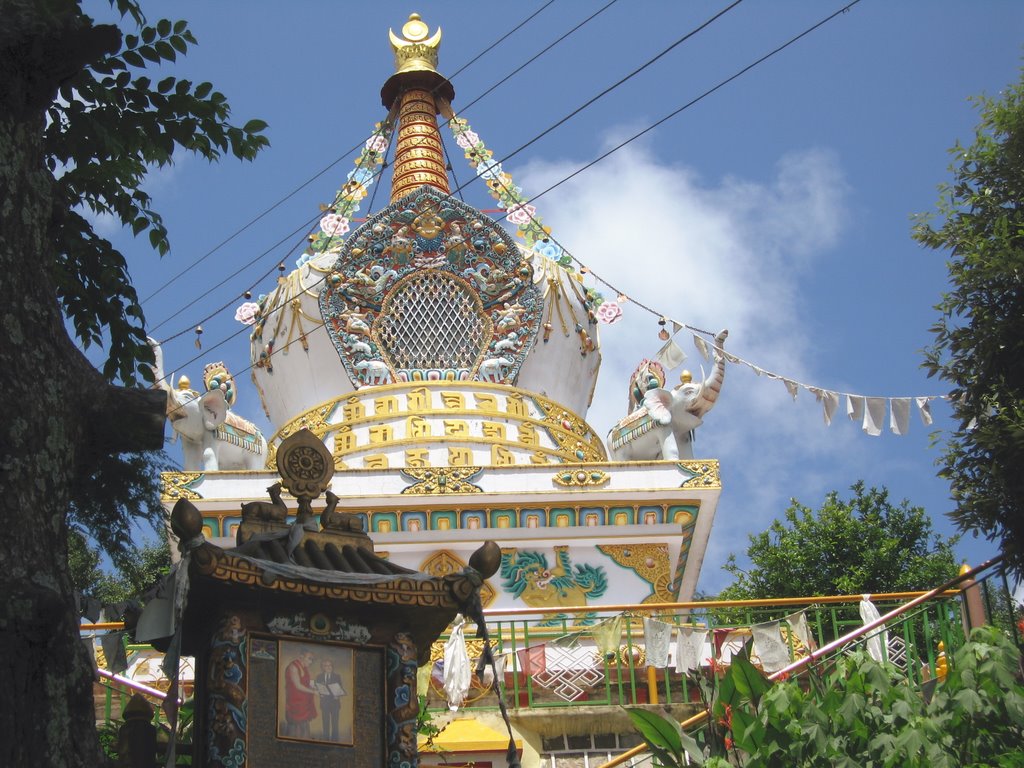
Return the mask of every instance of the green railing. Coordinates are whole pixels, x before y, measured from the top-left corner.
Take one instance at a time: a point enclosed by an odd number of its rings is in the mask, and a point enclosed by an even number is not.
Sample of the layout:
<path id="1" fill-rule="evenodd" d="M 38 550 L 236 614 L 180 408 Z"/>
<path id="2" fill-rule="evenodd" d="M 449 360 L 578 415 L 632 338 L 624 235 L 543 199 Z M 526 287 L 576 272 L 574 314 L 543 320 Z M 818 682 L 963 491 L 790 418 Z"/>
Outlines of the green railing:
<path id="1" fill-rule="evenodd" d="M 656 668 L 647 664 L 643 619 L 649 617 L 677 626 L 709 631 L 704 669 L 723 658 L 714 641 L 730 641 L 731 647 L 750 638 L 750 626 L 780 620 L 782 639 L 788 644 L 791 661 L 799 658 L 808 651 L 785 622 L 785 617 L 803 612 L 815 649 L 863 625 L 858 608 L 861 596 L 838 596 L 765 601 L 724 601 L 559 608 L 557 614 L 526 610 L 502 610 L 486 612 L 488 633 L 503 676 L 505 703 L 511 709 L 532 709 L 649 704 L 689 704 L 698 702 L 698 693 L 688 676 L 675 670 L 673 657 L 666 668 Z M 917 685 L 935 677 L 943 648 L 949 654 L 965 640 L 962 593 L 950 591 L 927 601 L 887 628 L 886 658 Z M 479 676 L 475 672 L 464 709 L 493 708 L 499 706 L 489 670 Z M 447 708 L 443 685 L 442 638 L 434 647 L 428 699 L 429 708 Z M 617 616 L 621 625 L 617 648 L 607 655 L 600 650 L 595 631 Z M 882 615 L 924 593 L 895 593 L 871 598 Z M 469 655 L 474 666 L 482 648 L 471 627 L 467 629 Z"/>
<path id="2" fill-rule="evenodd" d="M 858 609 L 859 595 L 752 601 L 706 601 L 659 604 L 559 607 L 554 614 L 530 609 L 508 609 L 485 611 L 492 648 L 499 661 L 506 707 L 512 709 L 556 710 L 584 706 L 591 707 L 647 704 L 680 705 L 697 704 L 699 697 L 691 678 L 675 670 L 673 657 L 666 668 L 656 668 L 647 663 L 643 621 L 646 616 L 672 625 L 707 630 L 710 642 L 702 664 L 705 675 L 710 662 L 722 660 L 713 639 L 749 640 L 751 626 L 779 620 L 792 661 L 806 655 L 808 651 L 786 624 L 786 617 L 802 611 L 812 638 L 811 648 L 819 648 L 863 625 Z M 951 590 L 932 597 L 887 626 L 886 658 L 914 684 L 921 685 L 941 672 L 943 650 L 949 655 L 964 642 L 968 591 Z M 434 645 L 428 685 L 420 687 L 431 709 L 447 709 L 447 700 L 443 690 L 443 637 Z M 97 705 L 97 720 L 115 722 L 134 690 L 120 682 L 100 679 L 104 694 L 102 713 Z M 499 705 L 489 669 L 480 676 L 474 672 L 470 689 L 462 707 L 466 709 L 495 709 Z M 599 651 L 594 629 L 617 616 L 621 622 L 618 642 L 608 655 Z M 924 594 L 916 592 L 872 596 L 872 602 L 882 614 Z M 470 625 L 465 631 L 471 664 L 475 666 L 483 645 Z M 976 594 L 977 604 L 991 603 Z"/>

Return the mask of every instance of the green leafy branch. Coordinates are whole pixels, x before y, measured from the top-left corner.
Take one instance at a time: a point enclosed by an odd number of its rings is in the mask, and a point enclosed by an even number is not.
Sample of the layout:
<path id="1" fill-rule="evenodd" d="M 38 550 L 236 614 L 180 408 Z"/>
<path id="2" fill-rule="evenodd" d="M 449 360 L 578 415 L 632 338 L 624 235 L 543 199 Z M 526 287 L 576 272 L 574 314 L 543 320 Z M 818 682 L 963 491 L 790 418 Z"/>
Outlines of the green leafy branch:
<path id="1" fill-rule="evenodd" d="M 162 19 L 153 26 L 142 25 L 137 34 L 125 34 L 119 52 L 94 62 L 64 81 L 48 110 L 44 141 L 49 168 L 55 175 L 56 198 L 52 233 L 59 255 L 53 271 L 62 308 L 85 347 L 102 344 L 107 336 L 110 345 L 104 375 L 133 383 L 142 363 L 152 359 L 145 341 L 143 313 L 129 276 L 126 259 L 110 242 L 96 234 L 90 222 L 78 212 L 83 209 L 113 217 L 137 236 L 148 231 L 149 244 L 163 256 L 171 249 L 167 228 L 142 185 L 151 169 L 171 164 L 178 150 L 192 153 L 212 162 L 227 154 L 249 161 L 270 142 L 262 135 L 267 123 L 252 119 L 239 128 L 229 121 L 231 111 L 226 97 L 207 82 L 195 83 L 170 76 L 157 80 L 136 71 L 173 62 L 197 43 L 186 22 Z M 139 22 L 142 17 L 134 3 L 118 2 L 118 7 Z"/>

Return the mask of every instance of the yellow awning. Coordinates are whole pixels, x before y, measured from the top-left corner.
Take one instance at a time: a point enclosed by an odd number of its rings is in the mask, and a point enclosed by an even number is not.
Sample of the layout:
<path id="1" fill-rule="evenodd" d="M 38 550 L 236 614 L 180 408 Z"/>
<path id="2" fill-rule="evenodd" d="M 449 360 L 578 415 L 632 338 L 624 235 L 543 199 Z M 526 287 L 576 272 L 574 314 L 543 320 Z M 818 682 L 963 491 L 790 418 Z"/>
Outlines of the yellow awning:
<path id="1" fill-rule="evenodd" d="M 507 736 L 484 725 L 473 719 L 457 719 L 448 724 L 434 740 L 433 744 L 434 750 L 454 753 L 477 752 L 504 752 L 508 744 Z M 427 739 L 421 735 L 418 739 L 418 747 L 422 751 Z M 516 738 L 515 742 L 517 750 L 522 750 L 522 741 Z"/>

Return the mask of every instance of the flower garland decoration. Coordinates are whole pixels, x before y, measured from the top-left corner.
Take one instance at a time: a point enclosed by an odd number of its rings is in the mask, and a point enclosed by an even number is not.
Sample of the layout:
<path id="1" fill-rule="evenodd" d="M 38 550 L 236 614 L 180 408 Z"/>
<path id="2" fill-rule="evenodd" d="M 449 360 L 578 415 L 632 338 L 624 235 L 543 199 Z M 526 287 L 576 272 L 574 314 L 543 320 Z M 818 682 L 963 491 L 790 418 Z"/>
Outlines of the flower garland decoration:
<path id="1" fill-rule="evenodd" d="M 467 120 L 453 116 L 448 122 L 457 145 L 464 150 L 464 155 L 474 169 L 478 177 L 483 178 L 490 194 L 506 212 L 506 219 L 517 227 L 516 235 L 522 239 L 532 251 L 556 263 L 568 272 L 574 271 L 573 259 L 550 235 L 551 228 L 544 226 L 535 206 L 531 205 L 523 195 L 521 188 L 515 185 L 512 176 L 503 169 L 500 163 L 493 160 L 493 151 L 489 150 L 476 132 L 471 129 Z M 594 288 L 586 288 L 585 293 L 589 308 L 600 323 L 612 324 L 622 317 L 622 309 L 617 304 L 602 313 L 599 308 L 606 304 L 602 295 Z"/>
<path id="2" fill-rule="evenodd" d="M 378 176 L 391 140 L 394 124 L 390 121 L 375 124 L 374 134 L 366 141 L 353 169 L 349 172 L 346 182 L 338 192 L 332 204 L 326 208 L 324 216 L 319 220 L 319 231 L 310 236 L 310 245 L 296 263 L 296 267 L 300 267 L 311 259 L 323 253 L 336 253 L 341 250 L 344 235 L 350 231 L 352 218 L 359 210 L 362 200 L 368 195 L 368 189 Z"/>

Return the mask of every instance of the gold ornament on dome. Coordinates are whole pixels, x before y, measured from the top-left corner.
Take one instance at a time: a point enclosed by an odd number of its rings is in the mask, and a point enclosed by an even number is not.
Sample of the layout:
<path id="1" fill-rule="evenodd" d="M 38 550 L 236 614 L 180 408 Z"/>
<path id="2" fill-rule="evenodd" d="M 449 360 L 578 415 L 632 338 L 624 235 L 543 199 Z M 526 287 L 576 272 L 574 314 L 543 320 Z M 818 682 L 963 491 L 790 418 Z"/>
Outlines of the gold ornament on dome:
<path id="1" fill-rule="evenodd" d="M 483 493 L 483 489 L 469 481 L 481 473 L 483 467 L 475 466 L 458 467 L 404 468 L 399 471 L 408 479 L 413 480 L 413 484 L 402 490 L 402 494 L 416 494 L 433 495 Z"/>
<path id="2" fill-rule="evenodd" d="M 677 462 L 677 467 L 687 478 L 679 487 L 686 489 L 721 489 L 721 480 L 719 472 L 719 464 L 717 460 L 698 461 L 690 460 Z"/>
<path id="3" fill-rule="evenodd" d="M 333 458 L 322 442 L 309 429 L 302 429 L 284 440 L 278 447 L 277 456 L 278 471 L 281 476 L 283 485 L 293 496 L 315 498 L 328 488 L 334 472 Z"/>
<path id="4" fill-rule="evenodd" d="M 201 484 L 205 473 L 197 472 L 163 472 L 161 478 L 160 497 L 162 501 L 175 501 L 181 498 L 192 500 L 203 499 L 202 495 L 194 490 L 194 486 Z"/>

